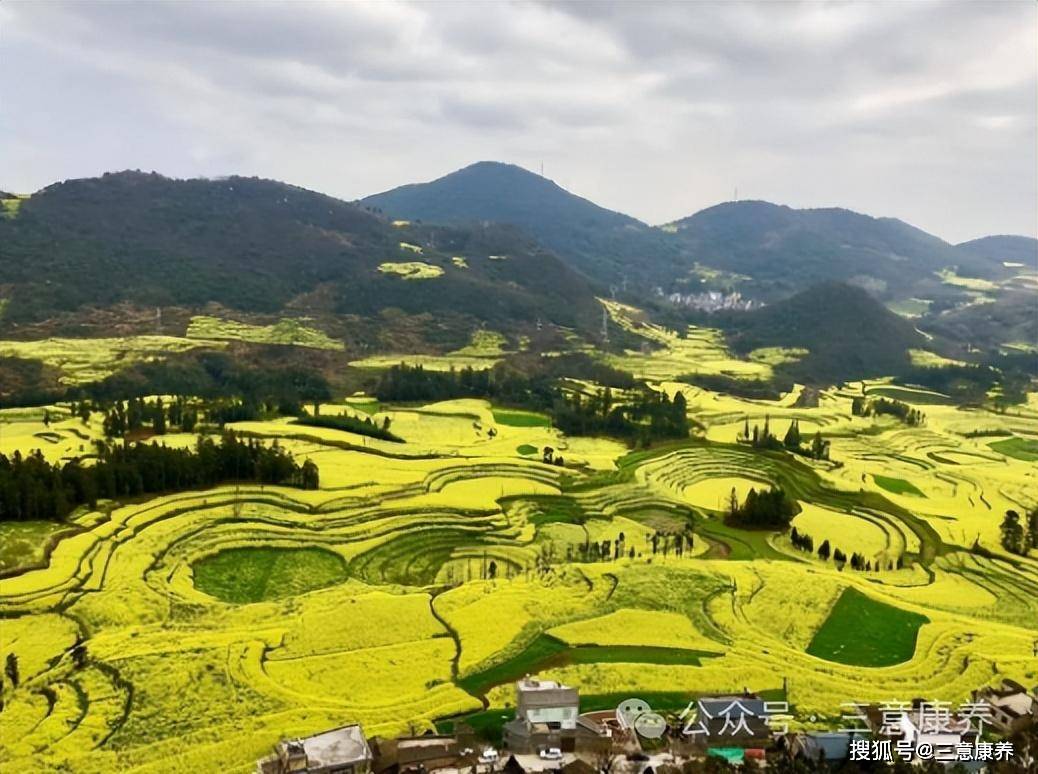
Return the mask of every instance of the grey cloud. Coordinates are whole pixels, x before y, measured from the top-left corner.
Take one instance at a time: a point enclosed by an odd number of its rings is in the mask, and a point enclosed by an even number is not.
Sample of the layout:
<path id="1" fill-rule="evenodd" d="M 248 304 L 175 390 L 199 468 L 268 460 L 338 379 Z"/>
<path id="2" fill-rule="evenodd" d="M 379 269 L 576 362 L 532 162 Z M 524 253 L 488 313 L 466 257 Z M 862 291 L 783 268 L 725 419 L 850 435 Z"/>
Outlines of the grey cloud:
<path id="1" fill-rule="evenodd" d="M 651 222 L 670 220 L 728 197 L 733 188 L 796 206 L 846 205 L 879 215 L 895 215 L 954 240 L 992 232 L 1035 233 L 1036 191 L 1036 6 L 1026 2 L 944 3 L 601 2 L 97 3 L 0 4 L 0 50 L 7 77 L 0 84 L 0 188 L 32 190 L 57 179 L 124 167 L 153 168 L 176 176 L 241 172 L 276 177 L 350 199 L 404 182 L 435 177 L 479 158 L 496 158 L 535 167 L 543 159 L 553 177 L 583 195 Z"/>

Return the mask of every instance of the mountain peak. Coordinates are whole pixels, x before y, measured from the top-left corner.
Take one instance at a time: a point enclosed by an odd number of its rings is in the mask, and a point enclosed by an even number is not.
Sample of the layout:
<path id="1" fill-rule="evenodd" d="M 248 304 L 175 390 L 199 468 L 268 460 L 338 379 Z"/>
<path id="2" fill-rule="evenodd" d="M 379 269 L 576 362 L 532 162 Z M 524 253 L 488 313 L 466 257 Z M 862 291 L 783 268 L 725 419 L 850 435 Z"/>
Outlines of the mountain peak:
<path id="1" fill-rule="evenodd" d="M 362 204 L 378 209 L 395 218 L 447 224 L 493 221 L 517 226 L 549 249 L 566 258 L 578 270 L 601 281 L 619 281 L 645 267 L 631 263 L 632 254 L 642 259 L 662 251 L 666 256 L 669 245 L 661 246 L 663 236 L 634 218 L 599 206 L 566 190 L 547 178 L 516 165 L 493 161 L 480 161 L 427 183 L 406 185 L 365 198 Z"/>

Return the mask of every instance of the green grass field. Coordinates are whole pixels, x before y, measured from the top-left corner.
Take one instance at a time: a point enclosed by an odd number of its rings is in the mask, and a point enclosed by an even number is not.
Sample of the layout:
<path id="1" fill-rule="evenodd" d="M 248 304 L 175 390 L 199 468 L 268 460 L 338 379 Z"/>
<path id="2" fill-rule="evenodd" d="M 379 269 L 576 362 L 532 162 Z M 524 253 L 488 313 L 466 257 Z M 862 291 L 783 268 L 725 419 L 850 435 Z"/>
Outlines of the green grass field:
<path id="1" fill-rule="evenodd" d="M 853 588 L 848 588 L 841 595 L 806 650 L 810 655 L 844 664 L 871 667 L 888 666 L 905 662 L 913 657 L 919 628 L 930 620 L 923 616 L 908 612 L 874 600 Z"/>
<path id="2" fill-rule="evenodd" d="M 1014 437 L 988 443 L 989 447 L 1002 454 L 1024 461 L 1038 461 L 1038 440 L 1018 437 Z"/>
<path id="3" fill-rule="evenodd" d="M 45 560 L 45 551 L 49 542 L 57 536 L 71 534 L 78 531 L 76 527 L 60 522 L 38 521 L 0 523 L 0 573 L 41 563 Z"/>
<path id="4" fill-rule="evenodd" d="M 524 411 L 507 409 L 494 408 L 492 411 L 495 421 L 500 424 L 512 427 L 548 427 L 552 424 L 550 418 L 544 415 Z"/>
<path id="5" fill-rule="evenodd" d="M 226 602 L 242 604 L 286 597 L 341 583 L 347 576 L 345 561 L 338 555 L 324 549 L 308 548 L 245 547 L 225 550 L 196 562 L 193 568 L 195 584 L 200 590 Z"/>
<path id="6" fill-rule="evenodd" d="M 873 476 L 876 484 L 886 490 L 895 494 L 904 494 L 921 497 L 925 498 L 925 494 L 921 491 L 912 483 L 904 479 L 886 476 L 877 474 Z"/>
<path id="7" fill-rule="evenodd" d="M 608 663 L 700 666 L 704 658 L 715 657 L 722 654 L 705 651 L 665 647 L 631 646 L 571 646 L 547 634 L 540 634 L 529 646 L 513 657 L 487 669 L 465 677 L 458 681 L 459 686 L 476 695 L 484 695 L 490 688 L 520 679 L 526 675 L 571 665 Z"/>

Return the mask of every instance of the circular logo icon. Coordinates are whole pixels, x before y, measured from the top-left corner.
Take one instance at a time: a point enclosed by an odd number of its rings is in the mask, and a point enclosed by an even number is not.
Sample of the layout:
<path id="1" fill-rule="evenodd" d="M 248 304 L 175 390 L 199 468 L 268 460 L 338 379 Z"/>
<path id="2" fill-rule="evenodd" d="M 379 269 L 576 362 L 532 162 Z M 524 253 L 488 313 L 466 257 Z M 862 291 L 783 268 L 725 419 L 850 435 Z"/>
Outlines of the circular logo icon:
<path id="1" fill-rule="evenodd" d="M 666 730 L 667 726 L 666 720 L 659 714 L 650 710 L 637 716 L 634 722 L 634 727 L 637 733 L 641 736 L 648 739 L 657 739 L 663 736 Z"/>
<path id="2" fill-rule="evenodd" d="M 629 698 L 619 704 L 616 711 L 616 717 L 618 722 L 622 727 L 633 728 L 638 717 L 643 714 L 651 712 L 651 708 L 648 703 L 643 700 L 635 698 Z"/>

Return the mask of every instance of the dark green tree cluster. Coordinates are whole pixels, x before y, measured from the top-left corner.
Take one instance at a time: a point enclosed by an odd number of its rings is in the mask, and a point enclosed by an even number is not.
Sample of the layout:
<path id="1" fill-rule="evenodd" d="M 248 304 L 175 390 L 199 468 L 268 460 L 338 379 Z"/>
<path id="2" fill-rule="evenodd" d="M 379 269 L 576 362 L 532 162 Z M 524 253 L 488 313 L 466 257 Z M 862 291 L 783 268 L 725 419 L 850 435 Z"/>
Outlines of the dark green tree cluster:
<path id="1" fill-rule="evenodd" d="M 412 366 L 403 363 L 392 367 L 383 373 L 374 391 L 375 396 L 382 401 L 397 402 L 437 401 L 465 397 L 485 398 L 501 404 L 541 411 L 549 411 L 558 395 L 556 383 L 558 377 L 544 367 L 544 359 L 529 362 L 523 370 L 501 364 L 492 369 L 476 370 L 469 367 L 442 372 L 427 370 L 420 365 Z"/>
<path id="2" fill-rule="evenodd" d="M 909 404 L 895 399 L 879 398 L 868 400 L 863 397 L 855 397 L 852 401 L 852 413 L 857 416 L 868 417 L 874 415 L 889 415 L 894 416 L 909 426 L 919 426 L 925 423 L 925 415 L 917 409 L 912 408 Z"/>
<path id="3" fill-rule="evenodd" d="M 39 450 L 24 457 L 17 451 L 11 458 L 0 454 L 0 521 L 60 520 L 81 504 L 95 508 L 99 499 L 114 499 L 201 488 L 229 481 L 248 481 L 316 489 L 319 484 L 319 470 L 311 460 L 300 465 L 276 443 L 268 447 L 253 439 L 245 439 L 227 432 L 218 441 L 200 436 L 192 450 L 147 443 L 98 444 L 97 462 L 88 466 L 75 459 L 62 465 L 49 463 Z"/>
<path id="4" fill-rule="evenodd" d="M 793 546 L 803 551 L 810 553 L 814 553 L 814 543 L 813 539 L 810 535 L 802 533 L 794 526 L 791 531 L 790 539 Z"/>
<path id="5" fill-rule="evenodd" d="M 71 400 L 90 399 L 95 406 L 107 410 L 116 402 L 155 395 L 189 396 L 205 400 L 211 408 L 241 406 L 233 409 L 249 419 L 275 413 L 290 415 L 298 413 L 302 405 L 327 401 L 332 395 L 326 379 L 315 369 L 290 366 L 252 366 L 220 353 L 205 352 L 200 354 L 177 357 L 160 362 L 140 363 L 96 383 L 75 388 L 66 397 Z M 211 416 L 209 420 L 219 424 L 220 416 Z"/>
<path id="6" fill-rule="evenodd" d="M 755 422 L 751 430 L 748 422 L 748 418 L 744 418 L 744 427 L 742 436 L 743 440 L 750 443 L 754 448 L 778 450 L 785 448 L 784 444 L 771 432 L 769 415 L 765 415 L 763 427 L 759 427 Z"/>
<path id="7" fill-rule="evenodd" d="M 133 397 L 125 401 L 117 401 L 104 411 L 103 425 L 105 436 L 109 438 L 121 438 L 130 433 L 145 431 L 158 435 L 165 434 L 169 429 L 174 428 L 181 432 L 193 432 L 198 420 L 198 413 L 196 408 L 189 406 L 186 398 L 178 395 L 167 407 L 161 397 L 152 402 L 147 402 L 141 397 Z M 78 404 L 73 403 L 72 412 L 82 417 L 82 412 L 86 411 L 89 418 L 90 407 L 86 400 Z"/>
<path id="8" fill-rule="evenodd" d="M 392 433 L 389 429 L 391 421 L 387 415 L 380 424 L 370 417 L 358 417 L 346 415 L 311 415 L 303 414 L 295 420 L 294 424 L 340 430 L 388 441 L 402 443 L 404 440 Z"/>
<path id="9" fill-rule="evenodd" d="M 816 431 L 811 441 L 810 447 L 804 445 L 800 431 L 798 419 L 793 419 L 781 441 L 771 432 L 770 423 L 770 416 L 766 415 L 762 429 L 755 423 L 751 429 L 748 421 L 748 417 L 744 418 L 744 426 L 739 439 L 744 443 L 748 443 L 755 448 L 775 450 L 785 450 L 819 460 L 829 460 L 830 442 L 822 438 L 820 431 Z"/>
<path id="10" fill-rule="evenodd" d="M 555 425 L 565 433 L 572 435 L 608 435 L 645 445 L 657 439 L 688 438 L 690 425 L 687 414 L 687 401 L 679 391 L 672 400 L 664 393 L 646 389 L 625 396 L 622 402 L 614 400 L 610 390 L 606 388 L 590 395 L 575 393 L 569 397 L 560 395 L 553 404 L 551 411 Z"/>
<path id="11" fill-rule="evenodd" d="M 794 501 L 779 487 L 772 487 L 771 489 L 758 492 L 755 488 L 751 488 L 743 504 L 739 506 L 736 491 L 733 487 L 730 497 L 729 520 L 736 525 L 751 528 L 785 529 L 795 515 Z"/>
<path id="12" fill-rule="evenodd" d="M 1007 551 L 1024 557 L 1032 548 L 1038 548 L 1038 508 L 1034 508 L 1023 517 L 1016 510 L 1007 510 L 1000 527 L 1002 545 Z"/>
<path id="13" fill-rule="evenodd" d="M 375 391 L 375 396 L 384 401 L 417 401 L 442 400 L 463 397 L 484 397 L 505 404 L 549 413 L 560 430 L 571 435 L 607 435 L 645 444 L 657 439 L 688 437 L 687 401 L 679 392 L 672 401 L 666 394 L 652 390 L 628 388 L 623 400 L 615 399 L 611 388 L 607 386 L 590 395 L 567 395 L 558 385 L 560 374 L 558 364 L 547 363 L 552 358 L 542 358 L 546 363 L 532 363 L 530 376 L 508 367 L 479 371 L 468 368 L 443 372 L 429 371 L 420 366 L 399 365 L 391 367 L 381 377 Z M 608 383 L 629 383 L 629 376 L 620 372 L 599 374 Z M 572 361 L 572 367 L 583 373 L 588 369 L 579 358 Z"/>

